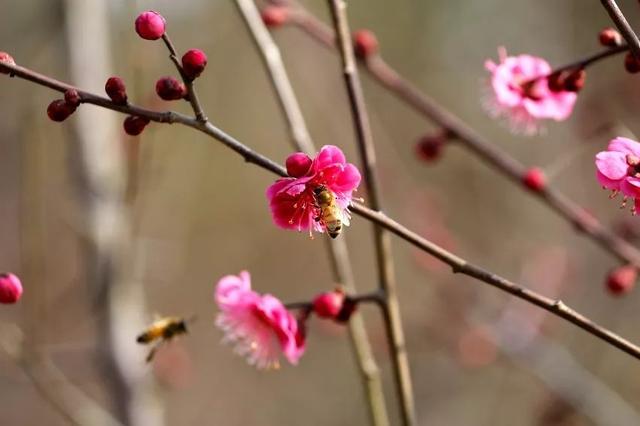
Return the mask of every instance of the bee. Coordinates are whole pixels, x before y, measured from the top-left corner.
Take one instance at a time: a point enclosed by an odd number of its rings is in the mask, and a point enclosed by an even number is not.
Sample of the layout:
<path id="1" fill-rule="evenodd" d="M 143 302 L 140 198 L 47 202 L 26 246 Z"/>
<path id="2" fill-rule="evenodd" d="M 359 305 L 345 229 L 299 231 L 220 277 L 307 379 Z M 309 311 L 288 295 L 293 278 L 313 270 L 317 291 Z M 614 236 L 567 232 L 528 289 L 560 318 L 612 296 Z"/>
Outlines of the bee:
<path id="1" fill-rule="evenodd" d="M 325 227 L 330 237 L 335 239 L 341 232 L 343 220 L 342 219 L 342 211 L 337 204 L 335 196 L 326 186 L 322 185 L 316 187 L 313 192 L 316 205 L 320 210 L 320 214 L 314 219 L 318 222 L 321 222 Z"/>
<path id="2" fill-rule="evenodd" d="M 162 344 L 168 342 L 178 335 L 185 334 L 187 333 L 187 323 L 191 321 L 180 317 L 163 317 L 165 318 L 160 318 L 153 322 L 145 331 L 138 335 L 136 341 L 141 344 L 149 344 L 158 341 L 152 348 L 146 358 L 146 362 L 149 363 L 153 358 L 156 352 Z"/>

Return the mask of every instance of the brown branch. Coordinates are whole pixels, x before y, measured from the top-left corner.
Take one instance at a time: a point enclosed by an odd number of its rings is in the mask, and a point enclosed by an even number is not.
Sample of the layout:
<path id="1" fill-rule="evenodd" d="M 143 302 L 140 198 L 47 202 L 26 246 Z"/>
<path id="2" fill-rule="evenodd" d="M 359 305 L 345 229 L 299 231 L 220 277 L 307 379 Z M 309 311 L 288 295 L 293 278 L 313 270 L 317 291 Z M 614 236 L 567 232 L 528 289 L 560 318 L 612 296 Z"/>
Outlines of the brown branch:
<path id="1" fill-rule="evenodd" d="M 383 214 L 355 203 L 351 208 L 354 213 L 387 229 L 405 241 L 430 254 L 452 267 L 454 273 L 462 273 L 540 307 L 555 315 L 564 319 L 635 358 L 640 360 L 640 347 L 635 345 L 570 308 L 560 301 L 546 297 L 472 264 L 423 237 Z M 287 176 L 285 168 L 250 148 L 208 122 L 203 124 L 194 119 L 172 112 L 159 113 L 131 105 L 119 107 L 109 100 L 93 94 L 88 99 L 93 100 L 100 99 L 105 108 L 129 114 L 138 114 L 156 122 L 167 114 L 176 117 L 175 122 L 198 130 L 217 140 L 244 158 L 246 162 L 252 163 L 279 176 Z M 40 83 L 37 75 L 26 68 L 0 62 L 0 71 L 6 71 L 17 76 L 28 75 L 29 80 L 48 87 L 55 86 L 56 80 L 50 79 Z M 63 83 L 53 89 L 62 92 L 73 86 Z"/>
<path id="2" fill-rule="evenodd" d="M 294 148 L 310 155 L 314 154 L 316 149 L 308 130 L 278 49 L 266 27 L 253 0 L 236 0 L 236 4 L 241 13 L 262 58 L 281 108 L 286 119 Z M 379 368 L 375 360 L 363 318 L 360 314 L 354 312 L 349 321 L 350 337 L 367 397 L 370 419 L 374 426 L 388 426 L 389 422 Z M 335 280 L 343 286 L 347 294 L 356 294 L 356 288 L 346 243 L 344 239 L 332 240 L 325 238 Z M 304 309 L 310 309 L 309 302 L 305 302 Z"/>
<path id="3" fill-rule="evenodd" d="M 406 425 L 413 425 L 417 423 L 411 378 L 397 294 L 397 286 L 395 278 L 390 236 L 382 227 L 374 225 L 373 230 L 380 289 L 384 296 L 384 301 L 381 305 L 393 363 L 394 374 L 401 410 L 402 423 Z M 369 120 L 354 55 L 346 10 L 347 5 L 344 0 L 328 0 L 338 44 L 344 77 L 357 138 L 357 144 L 361 158 L 365 184 L 371 207 L 379 211 L 383 207 L 379 181 L 376 172 L 375 148 Z"/>
<path id="4" fill-rule="evenodd" d="M 628 44 L 632 53 L 637 60 L 640 60 L 640 41 L 616 3 L 615 0 L 600 0 L 603 6 Z"/>
<path id="5" fill-rule="evenodd" d="M 361 62 L 370 75 L 400 99 L 408 104 L 428 119 L 436 123 L 453 135 L 463 145 L 473 153 L 520 186 L 527 169 L 524 165 L 484 137 L 478 134 L 459 118 L 444 108 L 402 77 L 378 55 L 374 55 Z M 528 192 L 538 197 L 546 205 L 567 221 L 575 226 L 577 230 L 600 245 L 603 249 L 616 256 L 620 261 L 640 267 L 640 251 L 605 227 L 595 218 L 586 213 L 585 209 L 548 184 L 542 190 Z M 291 16 L 295 24 L 327 48 L 335 48 L 334 36 L 331 29 L 300 6 L 296 6 Z"/>

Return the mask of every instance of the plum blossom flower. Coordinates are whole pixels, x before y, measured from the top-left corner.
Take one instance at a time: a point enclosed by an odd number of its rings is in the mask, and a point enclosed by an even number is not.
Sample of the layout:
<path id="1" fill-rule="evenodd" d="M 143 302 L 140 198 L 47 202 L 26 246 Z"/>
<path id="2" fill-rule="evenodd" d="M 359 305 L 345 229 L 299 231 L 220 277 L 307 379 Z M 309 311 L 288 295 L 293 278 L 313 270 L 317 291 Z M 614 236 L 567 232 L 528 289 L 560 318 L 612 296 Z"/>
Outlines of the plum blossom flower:
<path id="1" fill-rule="evenodd" d="M 273 220 L 276 225 L 282 228 L 300 231 L 308 231 L 311 236 L 313 231 L 326 232 L 326 225 L 317 219 L 320 215 L 320 210 L 314 198 L 314 189 L 324 187 L 333 193 L 341 214 L 342 225 L 348 226 L 350 217 L 347 209 L 352 201 L 352 195 L 359 185 L 361 178 L 360 172 L 353 164 L 347 163 L 343 152 L 337 146 L 327 145 L 322 147 L 316 157 L 312 160 L 303 153 L 295 153 L 290 155 L 286 162 L 289 177 L 279 179 L 267 189 L 266 195 L 269 201 Z"/>
<path id="2" fill-rule="evenodd" d="M 621 192 L 623 195 L 622 207 L 625 207 L 628 199 L 630 198 L 634 200 L 634 205 L 631 210 L 634 215 L 640 207 L 640 143 L 624 137 L 617 137 L 610 141 L 606 151 L 599 152 L 595 157 L 596 173 L 597 179 L 604 189 L 608 189 L 612 191 L 611 198 L 613 198 Z"/>
<path id="3" fill-rule="evenodd" d="M 230 275 L 222 277 L 217 284 L 215 292 L 215 298 L 221 312 L 217 316 L 216 325 L 225 332 L 224 341 L 235 344 L 235 351 L 239 354 L 246 357 L 249 363 L 260 369 L 279 368 L 279 356 L 281 352 L 290 363 L 295 365 L 305 351 L 304 331 L 295 318 L 276 297 L 268 294 L 260 295 L 251 289 L 250 273 L 243 271 L 238 276 Z"/>
<path id="4" fill-rule="evenodd" d="M 497 64 L 490 60 L 485 61 L 485 67 L 491 74 L 491 85 L 492 93 L 485 105 L 490 114 L 495 117 L 506 117 L 512 130 L 517 133 L 532 135 L 540 130 L 539 119 L 552 119 L 556 121 L 563 121 L 570 116 L 577 97 L 576 93 L 567 91 L 553 91 L 549 89 L 547 76 L 553 71 L 547 61 L 541 58 L 525 54 L 517 56 L 507 56 L 505 48 L 499 48 L 500 63 Z"/>

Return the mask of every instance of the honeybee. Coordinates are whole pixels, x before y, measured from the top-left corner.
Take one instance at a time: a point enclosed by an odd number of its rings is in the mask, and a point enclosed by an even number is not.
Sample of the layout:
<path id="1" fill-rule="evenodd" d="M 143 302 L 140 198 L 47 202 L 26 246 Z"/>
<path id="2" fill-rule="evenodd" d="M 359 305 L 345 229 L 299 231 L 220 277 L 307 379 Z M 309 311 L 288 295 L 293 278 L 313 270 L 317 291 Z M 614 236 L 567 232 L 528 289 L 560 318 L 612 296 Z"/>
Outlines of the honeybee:
<path id="1" fill-rule="evenodd" d="M 165 318 L 160 318 L 153 322 L 145 331 L 138 335 L 136 341 L 141 344 L 149 344 L 158 341 L 152 348 L 146 358 L 147 363 L 152 360 L 156 352 L 162 344 L 168 342 L 178 335 L 185 334 L 187 333 L 187 323 L 191 321 L 180 317 L 163 317 Z"/>
<path id="2" fill-rule="evenodd" d="M 320 210 L 320 214 L 314 219 L 317 221 L 322 223 L 325 227 L 329 236 L 334 239 L 341 233 L 343 220 L 342 217 L 342 211 L 338 205 L 334 194 L 323 185 L 320 185 L 313 190 L 316 205 Z"/>

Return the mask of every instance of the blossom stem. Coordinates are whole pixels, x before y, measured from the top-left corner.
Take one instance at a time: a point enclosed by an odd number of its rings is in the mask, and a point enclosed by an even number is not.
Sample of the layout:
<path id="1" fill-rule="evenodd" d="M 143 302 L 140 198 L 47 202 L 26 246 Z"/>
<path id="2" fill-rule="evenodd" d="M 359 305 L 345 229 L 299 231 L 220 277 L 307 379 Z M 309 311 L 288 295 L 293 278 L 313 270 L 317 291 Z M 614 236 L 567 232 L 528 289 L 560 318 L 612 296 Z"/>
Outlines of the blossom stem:
<path id="1" fill-rule="evenodd" d="M 637 359 L 640 360 L 640 347 L 632 343 L 572 309 L 559 300 L 552 299 L 510 281 L 494 273 L 475 265 L 415 233 L 384 214 L 354 203 L 350 209 L 356 214 L 385 228 L 405 241 L 451 266 L 454 273 L 461 273 L 482 282 L 490 285 L 539 307 L 571 323 Z M 287 176 L 286 169 L 272 160 L 248 147 L 209 122 L 205 124 L 198 122 L 195 118 L 174 112 L 159 112 L 145 109 L 131 104 L 119 105 L 104 97 L 78 89 L 70 85 L 42 75 L 20 66 L 0 62 L 0 71 L 6 71 L 12 76 L 21 78 L 63 93 L 70 88 L 76 89 L 80 95 L 83 102 L 92 104 L 130 115 L 139 115 L 152 121 L 170 123 L 178 123 L 198 130 L 217 140 L 244 158 L 246 162 L 252 163 L 279 176 Z"/>
<path id="2" fill-rule="evenodd" d="M 350 295 L 346 295 L 346 299 L 358 305 L 361 303 L 371 303 L 380 304 L 384 303 L 384 295 L 378 291 L 373 292 L 360 294 Z M 313 306 L 313 301 L 299 301 L 297 302 L 290 302 L 283 305 L 289 310 L 311 310 Z"/>
<path id="3" fill-rule="evenodd" d="M 528 169 L 515 158 L 475 131 L 459 118 L 439 104 L 401 76 L 377 54 L 360 61 L 366 71 L 379 83 L 426 118 L 436 123 L 445 129 L 472 153 L 496 169 L 521 187 L 522 178 Z M 640 267 L 640 251 L 608 229 L 592 216 L 585 214 L 585 209 L 548 184 L 541 191 L 527 191 L 531 196 L 536 196 L 548 207 L 575 227 L 580 232 L 598 244 L 605 250 L 616 256 L 620 261 Z M 292 22 L 326 48 L 336 48 L 335 39 L 332 29 L 301 6 L 296 3 L 292 15 Z M 288 0 L 279 0 L 279 3 L 290 5 L 295 4 Z"/>
<path id="4" fill-rule="evenodd" d="M 380 290 L 384 297 L 381 307 L 393 362 L 394 377 L 398 393 L 403 424 L 409 426 L 417 424 L 414 399 L 407 353 L 399 306 L 391 245 L 390 234 L 380 226 L 374 224 L 373 229 Z M 376 172 L 376 164 L 375 151 L 369 119 L 354 54 L 346 9 L 346 2 L 342 0 L 328 0 L 340 54 L 344 78 L 357 138 L 357 143 L 361 158 L 365 184 L 371 207 L 378 212 L 383 207 L 379 181 Z"/>
<path id="5" fill-rule="evenodd" d="M 287 122 L 290 136 L 295 149 L 313 155 L 316 149 L 307 127 L 293 88 L 289 79 L 279 50 L 262 20 L 253 0 L 236 0 L 236 4 L 241 13 L 264 63 L 283 114 Z M 349 321 L 350 338 L 367 397 L 370 418 L 373 426 L 389 426 L 389 421 L 379 368 L 375 360 L 363 318 L 357 311 L 351 317 Z M 332 240 L 326 238 L 327 249 L 331 262 L 334 279 L 343 286 L 347 294 L 356 294 L 356 288 L 347 245 L 343 238 Z M 311 307 L 310 302 L 304 302 L 303 308 L 309 310 Z"/>
<path id="6" fill-rule="evenodd" d="M 634 57 L 640 61 L 640 41 L 616 3 L 615 0 L 600 0 L 603 6 L 620 32 L 623 37 L 627 42 Z"/>
<path id="7" fill-rule="evenodd" d="M 187 89 L 188 100 L 190 103 L 195 114 L 197 120 L 204 123 L 208 120 L 202 108 L 196 91 L 195 90 L 193 80 L 187 77 L 178 58 L 177 52 L 166 31 L 162 36 L 162 39 L 170 53 L 169 57 L 176 67 Z"/>

